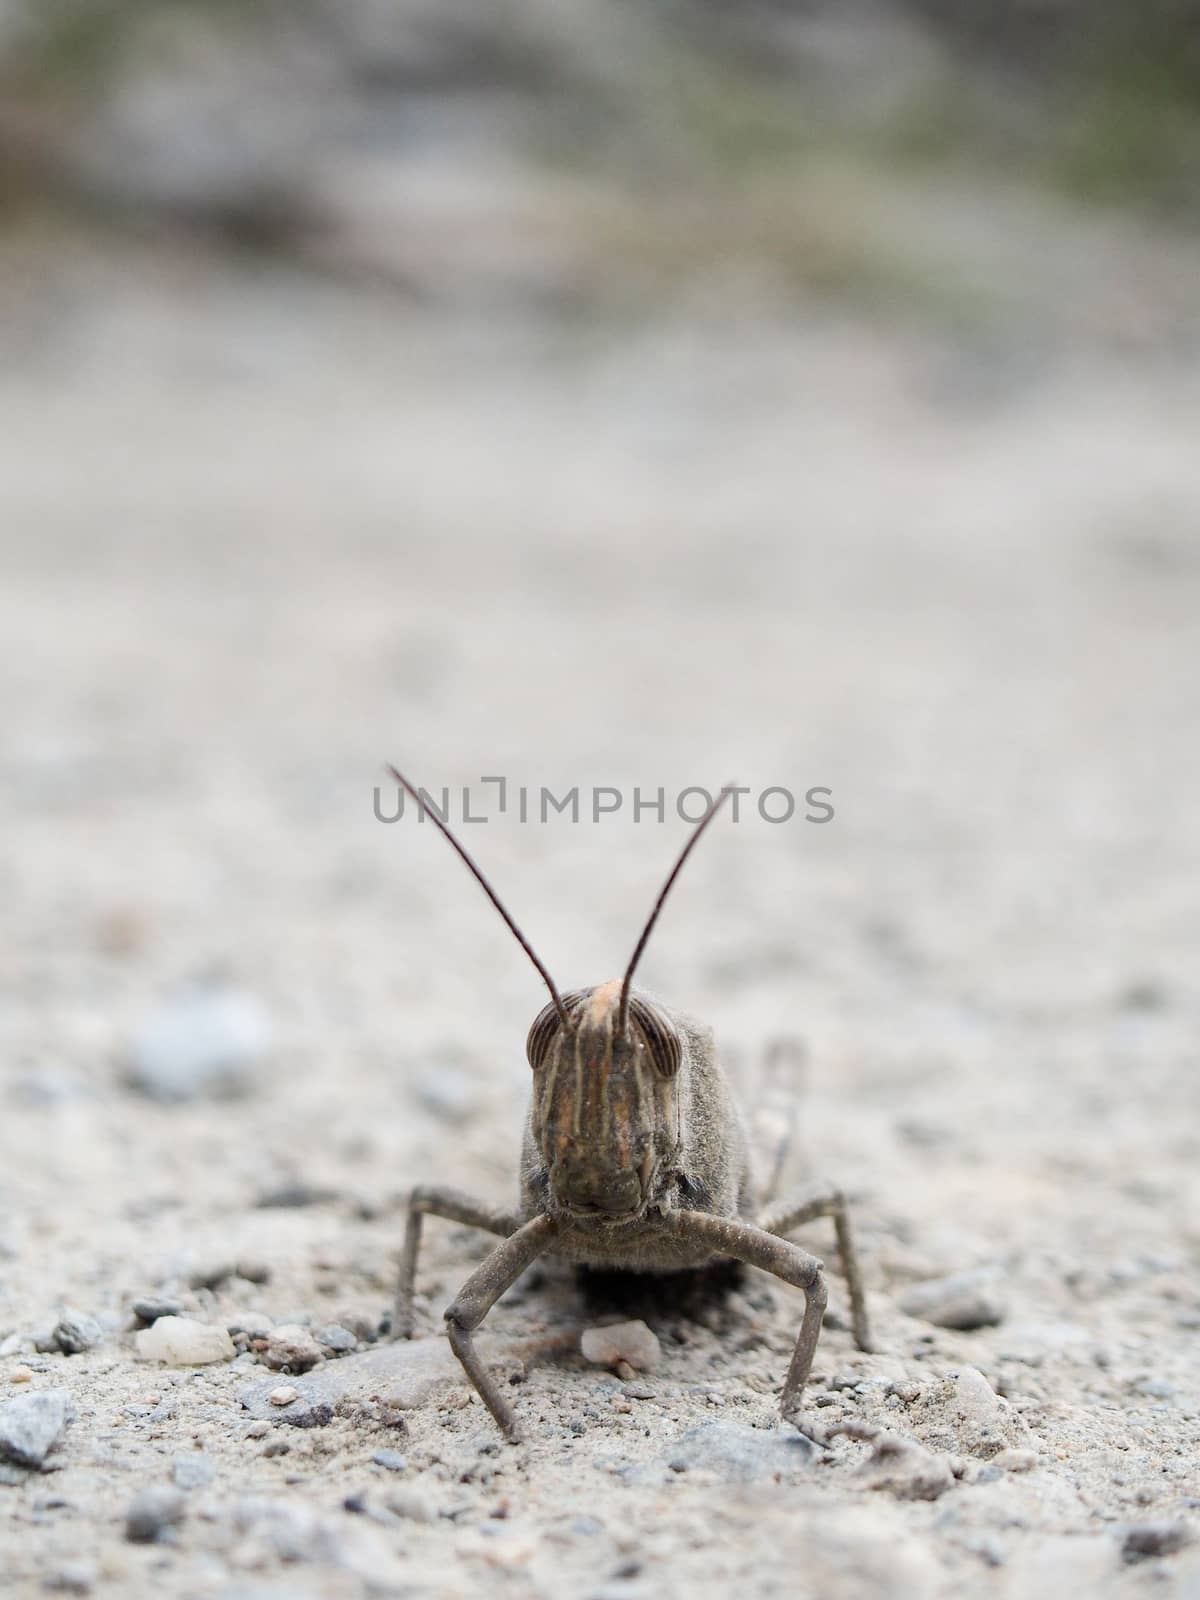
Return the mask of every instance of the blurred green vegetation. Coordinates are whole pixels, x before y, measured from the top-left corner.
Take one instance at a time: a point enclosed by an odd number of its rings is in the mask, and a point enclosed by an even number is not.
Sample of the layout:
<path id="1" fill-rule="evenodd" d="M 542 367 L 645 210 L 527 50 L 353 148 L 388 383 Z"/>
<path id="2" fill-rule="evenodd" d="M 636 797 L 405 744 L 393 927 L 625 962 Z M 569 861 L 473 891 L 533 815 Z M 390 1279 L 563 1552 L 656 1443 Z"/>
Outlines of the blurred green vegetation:
<path id="1" fill-rule="evenodd" d="M 1200 13 L 1179 20 L 1178 37 L 1166 25 L 1141 29 L 1142 18 L 1100 6 L 1090 19 L 1085 42 L 1049 63 L 1043 58 L 1014 63 L 1009 53 L 963 54 L 961 41 L 950 55 L 877 114 L 858 116 L 812 86 L 800 86 L 778 70 L 765 71 L 696 51 L 678 50 L 654 91 L 667 105 L 699 168 L 735 179 L 823 157 L 834 147 L 875 167 L 962 174 L 974 171 L 1038 185 L 1085 202 L 1128 206 L 1191 227 L 1200 220 Z"/>
<path id="2" fill-rule="evenodd" d="M 1086 201 L 1132 206 L 1193 226 L 1200 217 L 1200 3 L 1195 0 L 1050 0 L 1020 9 L 1008 0 L 911 0 L 914 12 L 928 21 L 950 45 L 957 72 L 925 106 L 914 107 L 907 142 L 911 151 L 932 158 L 957 129 L 971 157 L 1006 166 L 1018 175 Z M 1027 115 L 1010 122 L 996 114 L 994 100 L 970 92 L 973 81 L 978 88 L 980 69 L 1021 103 Z"/>
<path id="3" fill-rule="evenodd" d="M 39 0 L 27 11 L 6 56 L 0 56 L 0 69 L 7 84 L 32 94 L 68 90 L 84 93 L 102 91 L 109 73 L 145 23 L 173 13 L 199 15 L 232 30 L 250 23 L 267 24 L 272 12 L 281 12 L 278 0 Z"/>
<path id="4" fill-rule="evenodd" d="M 1200 221 L 1200 0 L 1146 0 L 1136 8 L 1110 0 L 1073 0 L 1022 9 L 994 0 L 915 0 L 897 12 L 932 29 L 933 47 L 915 69 L 910 61 L 893 76 L 885 56 L 868 63 L 882 92 L 848 94 L 800 49 L 772 49 L 772 26 L 786 25 L 802 43 L 803 23 L 786 6 L 755 0 L 733 9 L 703 0 L 666 0 L 650 9 L 621 8 L 606 60 L 596 62 L 589 26 L 573 41 L 565 23 L 545 55 L 536 40 L 524 79 L 520 67 L 523 34 L 505 32 L 506 7 L 490 18 L 460 6 L 442 20 L 441 48 L 460 48 L 464 65 L 446 94 L 459 110 L 471 97 L 473 73 L 482 100 L 498 83 L 521 109 L 524 153 L 535 167 L 565 170 L 654 203 L 642 225 L 663 234 L 641 250 L 671 257 L 694 232 L 698 196 L 717 217 L 728 212 L 790 271 L 798 252 L 805 273 L 922 278 L 897 249 L 844 215 L 820 231 L 790 213 L 784 183 L 836 163 L 880 181 L 889 175 L 1019 182 L 1087 204 L 1126 207 L 1192 230 Z M 339 48 L 338 0 L 30 0 L 0 55 L 0 199 L 95 206 L 98 196 L 75 184 L 72 140 L 86 146 L 89 113 L 122 90 L 122 66 L 136 58 L 150 27 L 162 49 L 164 20 L 199 25 L 237 47 L 241 37 L 263 41 L 310 26 L 315 41 Z M 363 96 L 400 105 L 415 86 L 402 73 L 363 85 Z M 270 234 L 273 248 L 286 238 L 285 218 L 274 217 Z M 425 82 L 414 97 L 427 109 L 438 90 Z M 437 7 L 424 8 L 418 27 L 438 27 Z M 369 68 L 360 57 L 347 72 Z"/>
<path id="5" fill-rule="evenodd" d="M 1180 74 L 1174 63 L 1115 56 L 1079 85 L 1074 113 L 1065 123 L 1051 150 L 1045 170 L 1047 180 L 1087 200 L 1135 205 L 1193 225 L 1200 210 L 1200 109 L 1190 77 Z"/>

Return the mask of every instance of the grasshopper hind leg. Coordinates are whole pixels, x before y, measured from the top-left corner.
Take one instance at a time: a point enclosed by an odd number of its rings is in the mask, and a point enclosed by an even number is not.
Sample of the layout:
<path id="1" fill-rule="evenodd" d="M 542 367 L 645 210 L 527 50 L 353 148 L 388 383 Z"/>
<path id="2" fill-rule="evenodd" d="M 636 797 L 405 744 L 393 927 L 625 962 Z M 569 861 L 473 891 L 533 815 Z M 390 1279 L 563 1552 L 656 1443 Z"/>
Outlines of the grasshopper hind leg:
<path id="1" fill-rule="evenodd" d="M 834 1223 L 839 1254 L 850 1300 L 852 1333 L 857 1347 L 865 1352 L 873 1349 L 863 1283 L 845 1196 L 836 1186 L 822 1179 L 791 1191 L 766 1206 L 757 1217 L 757 1225 L 769 1234 L 783 1237 L 806 1222 L 829 1216 Z"/>

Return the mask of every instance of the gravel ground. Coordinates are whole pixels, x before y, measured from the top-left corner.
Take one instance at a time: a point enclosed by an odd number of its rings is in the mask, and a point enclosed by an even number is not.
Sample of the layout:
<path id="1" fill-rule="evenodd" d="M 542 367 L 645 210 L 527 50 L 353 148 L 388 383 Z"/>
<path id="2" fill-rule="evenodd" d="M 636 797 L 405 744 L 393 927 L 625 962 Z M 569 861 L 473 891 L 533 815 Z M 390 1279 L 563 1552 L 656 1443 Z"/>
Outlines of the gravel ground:
<path id="1" fill-rule="evenodd" d="M 981 341 L 884 319 L 698 301 L 623 322 L 436 314 L 271 270 L 111 252 L 29 281 L 0 376 L 4 804 L 0 1120 L 0 1564 L 12 1591 L 298 1600 L 378 1594 L 551 1596 L 1200 1595 L 1200 1224 L 1196 1062 L 1199 511 L 1197 348 Z M 445 1353 L 439 1312 L 488 1247 L 471 1230 L 429 1223 L 413 1346 L 382 1342 L 408 1185 L 439 1179 L 509 1202 L 528 1080 L 523 1037 L 545 994 L 480 894 L 432 830 L 375 821 L 371 793 L 388 758 L 434 789 L 500 775 L 530 788 L 828 787 L 832 823 L 725 821 L 692 859 L 644 960 L 645 987 L 711 1024 L 764 1148 L 782 1099 L 800 1112 L 787 1176 L 829 1175 L 851 1194 L 879 1351 L 855 1350 L 827 1229 L 802 1233 L 835 1269 L 803 1437 L 774 1411 L 799 1311 L 797 1294 L 762 1277 L 634 1294 L 535 1266 L 487 1322 L 528 1440 L 504 1446 Z M 617 973 L 686 827 L 628 811 L 597 822 L 498 818 L 466 831 L 562 987 Z M 632 1317 L 658 1334 L 658 1366 L 622 1377 L 580 1355 L 582 1330 Z M 167 1314 L 208 1324 L 207 1365 L 161 1365 L 134 1330 Z M 760 1064 L 779 1035 L 805 1040 L 805 1071 L 765 1085 Z"/>

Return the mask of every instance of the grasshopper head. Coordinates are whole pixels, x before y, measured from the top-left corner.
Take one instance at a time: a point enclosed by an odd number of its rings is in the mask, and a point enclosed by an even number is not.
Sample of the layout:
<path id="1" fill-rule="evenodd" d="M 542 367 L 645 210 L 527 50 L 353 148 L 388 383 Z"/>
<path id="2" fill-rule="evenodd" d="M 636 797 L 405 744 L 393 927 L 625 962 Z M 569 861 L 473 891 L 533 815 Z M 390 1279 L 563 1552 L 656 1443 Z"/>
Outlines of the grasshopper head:
<path id="1" fill-rule="evenodd" d="M 621 1029 L 621 979 L 591 989 L 571 991 L 562 996 L 565 1022 L 554 1004 L 547 1005 L 535 1020 L 527 1039 L 527 1055 L 535 1076 L 531 1115 L 533 1137 L 547 1169 L 551 1206 L 576 1218 L 611 1224 L 637 1220 L 656 1196 L 659 1178 L 678 1149 L 679 1135 L 675 1080 L 683 1054 L 680 1036 L 664 1011 L 642 995 L 629 995 L 625 1027 Z"/>

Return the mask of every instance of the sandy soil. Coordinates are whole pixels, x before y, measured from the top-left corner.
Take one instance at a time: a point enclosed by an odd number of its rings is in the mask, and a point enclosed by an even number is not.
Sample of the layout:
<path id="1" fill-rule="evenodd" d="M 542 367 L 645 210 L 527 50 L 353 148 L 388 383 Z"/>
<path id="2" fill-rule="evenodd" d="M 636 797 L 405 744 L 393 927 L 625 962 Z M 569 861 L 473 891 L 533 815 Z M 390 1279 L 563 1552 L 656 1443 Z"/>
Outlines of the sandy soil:
<path id="1" fill-rule="evenodd" d="M 1200 374 L 1186 348 L 1131 357 L 1085 345 L 1015 349 L 826 313 L 739 316 L 705 302 L 623 327 L 416 316 L 389 300 L 169 258 L 41 284 L 0 378 L 4 814 L 0 1111 L 0 1401 L 59 1387 L 75 1407 L 47 1468 L 0 1484 L 0 1563 L 10 1591 L 299 1599 L 360 1594 L 986 1596 L 1200 1594 L 1200 1498 L 1200 1140 L 1196 1112 L 1200 479 L 1195 460 Z M 810 1049 L 791 1173 L 833 1176 L 852 1196 L 880 1350 L 854 1350 L 838 1273 L 809 1398 L 814 1430 L 860 1421 L 921 1445 L 931 1499 L 862 1440 L 835 1434 L 815 1449 L 774 1419 L 799 1297 L 753 1273 L 711 1305 L 636 1305 L 663 1340 L 660 1367 L 628 1383 L 582 1361 L 578 1331 L 622 1314 L 538 1268 L 489 1319 L 529 1440 L 508 1448 L 453 1370 L 401 1351 L 383 1389 L 401 1399 L 417 1359 L 433 1374 L 412 1408 L 343 1404 L 324 1427 L 259 1426 L 238 1397 L 269 1375 L 253 1350 L 207 1368 L 166 1369 L 137 1358 L 131 1303 L 161 1295 L 208 1324 L 340 1323 L 365 1340 L 387 1310 L 408 1185 L 442 1178 L 501 1202 L 512 1197 L 538 979 L 433 831 L 375 821 L 371 793 L 386 758 L 437 788 L 500 774 L 533 788 L 741 783 L 833 790 L 833 823 L 724 824 L 691 862 L 644 961 L 645 986 L 712 1025 L 748 1106 L 769 1040 L 798 1033 Z M 470 839 L 561 985 L 593 984 L 618 972 L 685 827 L 625 812 L 600 824 L 494 818 Z M 155 1103 L 126 1081 L 137 1035 L 182 981 L 230 980 L 269 1011 L 274 1041 L 231 1098 Z M 440 1341 L 440 1310 L 488 1246 L 470 1231 L 431 1222 L 421 1272 L 420 1341 Z M 901 1308 L 913 1284 L 965 1270 L 1004 1308 L 998 1325 L 952 1332 Z M 198 1454 L 215 1468 L 162 1541 L 130 1542 L 124 1518 L 141 1489 L 184 1479 Z M 37 1350 L 67 1307 L 100 1320 L 101 1342 L 77 1355 Z M 259 1204 L 299 1183 L 309 1204 Z M 826 1229 L 802 1236 L 836 1265 Z"/>

